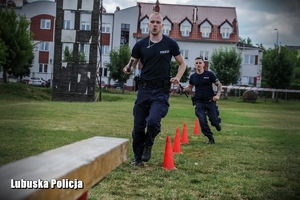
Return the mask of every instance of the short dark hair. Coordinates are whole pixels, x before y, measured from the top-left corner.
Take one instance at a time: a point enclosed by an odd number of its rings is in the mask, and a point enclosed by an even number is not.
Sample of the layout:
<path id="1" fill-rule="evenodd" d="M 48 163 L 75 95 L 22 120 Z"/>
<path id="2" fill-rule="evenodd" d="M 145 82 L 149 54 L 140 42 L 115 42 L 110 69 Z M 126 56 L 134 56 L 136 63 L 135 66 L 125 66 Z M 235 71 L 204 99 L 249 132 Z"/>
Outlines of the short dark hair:
<path id="1" fill-rule="evenodd" d="M 200 59 L 204 61 L 203 58 L 204 57 L 198 56 L 200 57 L 196 57 L 195 60 L 196 60 Z"/>

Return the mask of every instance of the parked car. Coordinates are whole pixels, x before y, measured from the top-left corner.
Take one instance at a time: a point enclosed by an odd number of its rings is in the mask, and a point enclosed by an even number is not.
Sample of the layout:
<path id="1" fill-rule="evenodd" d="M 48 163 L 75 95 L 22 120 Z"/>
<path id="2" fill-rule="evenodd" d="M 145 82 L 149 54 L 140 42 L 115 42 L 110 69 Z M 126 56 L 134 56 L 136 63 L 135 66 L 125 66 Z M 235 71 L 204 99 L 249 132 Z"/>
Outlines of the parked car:
<path id="1" fill-rule="evenodd" d="M 123 84 L 121 83 L 115 83 L 114 85 L 113 83 L 113 88 L 116 89 L 123 89 Z M 124 89 L 126 89 L 126 85 L 124 83 Z"/>
<path id="2" fill-rule="evenodd" d="M 37 86 L 46 87 L 47 85 L 47 80 L 46 82 L 43 78 L 37 77 L 31 77 L 28 82 L 29 85 L 33 85 Z"/>
<path id="3" fill-rule="evenodd" d="M 8 76 L 7 78 L 8 82 L 12 83 L 13 82 L 18 82 L 18 79 L 14 76 Z"/>

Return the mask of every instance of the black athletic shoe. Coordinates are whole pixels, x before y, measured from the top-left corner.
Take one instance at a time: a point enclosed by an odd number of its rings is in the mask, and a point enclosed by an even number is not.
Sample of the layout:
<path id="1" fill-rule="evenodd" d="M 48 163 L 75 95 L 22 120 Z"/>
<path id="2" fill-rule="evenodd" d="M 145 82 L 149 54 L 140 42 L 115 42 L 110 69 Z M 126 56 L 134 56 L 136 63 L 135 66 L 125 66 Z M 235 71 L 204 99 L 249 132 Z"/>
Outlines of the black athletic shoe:
<path id="1" fill-rule="evenodd" d="M 144 167 L 144 165 L 142 161 L 134 160 L 131 164 L 132 166 L 143 167 Z"/>
<path id="2" fill-rule="evenodd" d="M 217 131 L 221 131 L 221 125 L 219 123 L 216 127 L 215 125 Z"/>
<path id="3" fill-rule="evenodd" d="M 213 138 L 209 139 L 209 141 L 205 144 L 215 144 L 215 142 L 214 138 Z"/>
<path id="4" fill-rule="evenodd" d="M 150 160 L 152 151 L 152 146 L 145 146 L 143 152 L 142 157 L 142 161 L 147 162 Z"/>

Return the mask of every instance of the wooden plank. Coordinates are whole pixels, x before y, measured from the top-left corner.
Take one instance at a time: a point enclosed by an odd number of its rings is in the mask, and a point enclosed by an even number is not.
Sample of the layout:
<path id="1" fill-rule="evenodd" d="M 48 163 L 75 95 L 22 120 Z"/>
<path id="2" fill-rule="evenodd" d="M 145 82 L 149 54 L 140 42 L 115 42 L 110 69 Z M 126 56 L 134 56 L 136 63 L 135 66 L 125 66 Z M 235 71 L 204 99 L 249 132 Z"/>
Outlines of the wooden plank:
<path id="1" fill-rule="evenodd" d="M 49 199 L 78 199 L 82 194 L 104 178 L 107 174 L 118 166 L 127 159 L 129 139 L 125 139 L 105 137 L 101 137 L 97 136 L 42 153 L 38 155 L 19 160 L 0 167 L 0 199 Z M 33 188 L 34 189 L 21 189 L 21 185 Z M 65 184 L 65 189 L 59 189 Z M 76 186 L 80 188 L 75 189 Z M 46 187 L 46 189 L 41 188 Z"/>

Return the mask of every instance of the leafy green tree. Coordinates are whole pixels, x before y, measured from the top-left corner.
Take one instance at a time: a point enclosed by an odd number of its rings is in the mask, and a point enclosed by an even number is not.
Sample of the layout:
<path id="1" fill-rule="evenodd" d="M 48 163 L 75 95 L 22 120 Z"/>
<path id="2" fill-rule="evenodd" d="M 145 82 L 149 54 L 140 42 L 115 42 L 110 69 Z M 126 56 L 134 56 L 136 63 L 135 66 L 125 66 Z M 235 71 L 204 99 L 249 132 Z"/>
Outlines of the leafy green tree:
<path id="1" fill-rule="evenodd" d="M 7 53 L 7 49 L 4 42 L 3 42 L 1 38 L 0 39 L 0 71 L 2 71 L 2 67 L 1 69 L 2 63 L 3 65 L 6 61 Z"/>
<path id="2" fill-rule="evenodd" d="M 249 37 L 245 38 L 239 37 L 239 41 L 246 44 L 251 45 L 252 45 L 252 41 Z"/>
<path id="3" fill-rule="evenodd" d="M 66 46 L 63 52 L 63 62 L 73 62 L 73 51 L 70 50 L 68 46 Z M 87 62 L 86 57 L 84 51 L 80 51 L 79 54 L 79 62 Z"/>
<path id="4" fill-rule="evenodd" d="M 227 47 L 223 48 L 223 47 L 218 48 L 220 49 L 214 49 L 212 54 L 211 56 L 210 65 L 210 69 L 215 73 L 222 84 L 223 85 L 225 85 L 236 84 L 240 75 L 240 71 L 242 60 L 240 53 L 238 53 L 234 47 L 229 48 Z M 224 98 L 227 98 L 227 88 L 225 88 L 224 91 Z"/>
<path id="5" fill-rule="evenodd" d="M 124 84 L 130 77 L 130 75 L 126 76 L 123 72 L 123 69 L 125 65 L 127 65 L 129 60 L 131 56 L 131 50 L 127 43 L 126 45 L 122 45 L 118 48 L 115 48 L 111 50 L 109 54 L 110 60 L 110 62 L 106 62 L 105 61 L 104 66 L 106 66 L 110 73 L 109 74 L 109 78 L 112 79 L 117 82 Z M 124 86 L 123 88 L 123 94 L 124 92 Z"/>
<path id="6" fill-rule="evenodd" d="M 260 47 L 259 48 L 263 50 L 264 53 L 266 51 L 266 49 L 263 45 L 262 43 L 256 46 Z"/>
<path id="7" fill-rule="evenodd" d="M 291 84 L 291 88 L 290 86 L 291 89 L 295 89 L 299 90 L 300 88 L 300 57 L 298 57 L 295 65 L 294 72 L 294 80 Z"/>
<path id="8" fill-rule="evenodd" d="M 268 87 L 279 89 L 284 89 L 289 88 L 289 87 L 292 82 L 294 78 L 294 68 L 297 61 L 297 59 L 296 54 L 290 51 L 285 47 L 283 46 L 278 47 L 280 48 L 270 49 L 265 52 L 261 61 L 262 65 L 262 77 L 265 82 L 267 88 Z M 278 102 L 278 93 L 276 93 L 276 102 Z"/>
<path id="9" fill-rule="evenodd" d="M 171 61 L 171 76 L 174 77 L 175 77 L 178 71 L 179 65 L 176 61 Z M 180 82 L 187 82 L 189 78 L 189 76 L 191 69 L 187 66 L 185 71 L 182 77 L 181 78 Z"/>
<path id="10" fill-rule="evenodd" d="M 12 74 L 17 77 L 20 77 L 21 80 L 23 76 L 30 76 L 30 69 L 32 66 L 34 59 L 34 54 L 31 54 L 31 58 L 29 58 L 28 64 L 24 65 L 23 67 L 17 68 L 12 68 L 11 74 Z"/>
<path id="11" fill-rule="evenodd" d="M 249 37 L 245 38 L 239 37 L 239 42 L 241 42 L 248 45 L 253 45 L 252 42 L 252 41 Z M 264 51 L 267 49 L 263 46 L 262 42 L 261 44 L 256 44 L 257 46 L 258 47 Z"/>
<path id="12" fill-rule="evenodd" d="M 171 61 L 171 76 L 174 77 L 175 77 L 178 71 L 179 65 L 177 61 Z M 187 66 L 186 65 L 186 69 L 184 73 L 181 78 L 180 82 L 187 82 L 189 80 L 189 76 L 191 69 Z M 173 93 L 175 93 L 174 86 L 173 84 Z"/>
<path id="13" fill-rule="evenodd" d="M 33 36 L 28 28 L 30 23 L 26 18 L 26 17 L 21 15 L 17 15 L 13 9 L 0 9 L 0 37 L 6 48 L 1 48 L 5 53 L 6 60 L 2 63 L 3 77 L 3 82 L 7 82 L 7 73 L 12 75 L 17 76 L 27 75 L 28 70 L 32 65 L 34 56 L 33 52 L 35 45 L 33 42 Z"/>

